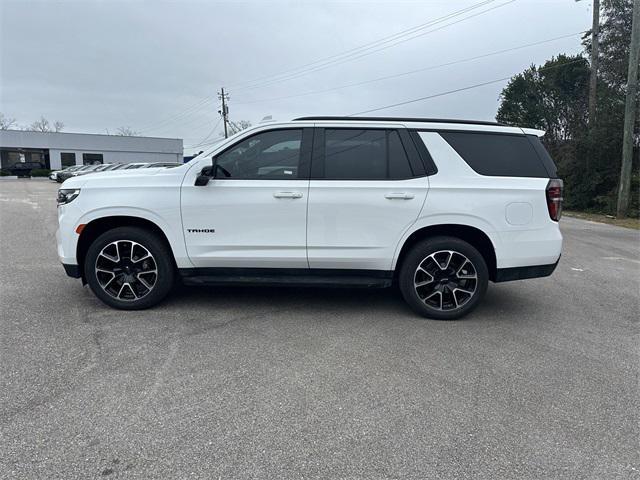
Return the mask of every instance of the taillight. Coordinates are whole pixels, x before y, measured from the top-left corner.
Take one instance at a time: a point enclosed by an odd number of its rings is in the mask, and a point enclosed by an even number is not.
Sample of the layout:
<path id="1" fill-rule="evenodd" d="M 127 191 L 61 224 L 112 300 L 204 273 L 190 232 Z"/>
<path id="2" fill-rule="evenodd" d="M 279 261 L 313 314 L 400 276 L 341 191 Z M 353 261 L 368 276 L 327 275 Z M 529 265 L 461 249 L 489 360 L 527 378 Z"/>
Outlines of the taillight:
<path id="1" fill-rule="evenodd" d="M 546 188 L 546 196 L 548 209 L 550 217 L 553 221 L 559 221 L 562 212 L 563 192 L 563 181 L 559 179 L 550 179 Z"/>

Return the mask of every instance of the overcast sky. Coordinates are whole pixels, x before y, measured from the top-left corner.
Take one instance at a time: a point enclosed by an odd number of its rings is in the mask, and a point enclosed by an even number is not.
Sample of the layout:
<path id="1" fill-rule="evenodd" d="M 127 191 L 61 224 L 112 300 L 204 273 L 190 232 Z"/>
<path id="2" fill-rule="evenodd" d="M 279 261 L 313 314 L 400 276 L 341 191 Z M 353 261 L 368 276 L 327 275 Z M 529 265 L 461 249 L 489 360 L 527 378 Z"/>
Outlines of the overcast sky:
<path id="1" fill-rule="evenodd" d="M 187 154 L 193 150 L 190 146 L 218 139 L 222 126 L 211 132 L 219 119 L 216 93 L 223 85 L 229 92 L 230 119 L 258 122 L 267 115 L 282 121 L 304 115 L 346 115 L 479 84 L 516 74 L 532 63 L 540 64 L 557 53 L 578 53 L 581 49 L 579 32 L 591 27 L 591 0 L 514 0 L 276 1 L 56 1 L 0 0 L 0 112 L 25 125 L 42 116 L 64 122 L 69 132 L 113 133 L 119 126 L 128 126 L 145 135 L 183 138 Z M 380 115 L 494 119 L 499 95 L 506 80 L 488 85 L 370 113 Z M 452 65 L 444 64 L 566 35 L 571 37 Z M 422 71 L 379 81 L 307 95 L 300 95 L 413 71 Z M 421 27 L 379 43 L 373 43 L 415 27 Z"/>

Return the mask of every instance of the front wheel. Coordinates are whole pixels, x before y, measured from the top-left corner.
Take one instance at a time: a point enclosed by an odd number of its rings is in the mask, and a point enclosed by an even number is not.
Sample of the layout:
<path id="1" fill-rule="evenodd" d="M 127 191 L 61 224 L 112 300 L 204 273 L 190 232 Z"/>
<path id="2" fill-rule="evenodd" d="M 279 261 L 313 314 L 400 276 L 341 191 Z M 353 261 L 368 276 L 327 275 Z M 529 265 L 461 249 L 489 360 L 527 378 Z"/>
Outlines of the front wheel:
<path id="1" fill-rule="evenodd" d="M 450 237 L 435 237 L 416 244 L 408 253 L 402 264 L 399 275 L 400 290 L 405 300 L 413 310 L 425 317 L 441 320 L 452 320 L 460 318 L 475 309 L 484 296 L 488 283 L 488 270 L 484 259 L 477 249 L 461 239 Z"/>
<path id="2" fill-rule="evenodd" d="M 175 274 L 171 254 L 165 243 L 153 232 L 138 227 L 119 227 L 108 231 L 98 237 L 88 249 L 84 264 L 84 271 L 86 280 L 94 294 L 107 305 L 118 309 L 135 310 L 148 308 L 160 302 L 169 292 L 173 284 Z"/>

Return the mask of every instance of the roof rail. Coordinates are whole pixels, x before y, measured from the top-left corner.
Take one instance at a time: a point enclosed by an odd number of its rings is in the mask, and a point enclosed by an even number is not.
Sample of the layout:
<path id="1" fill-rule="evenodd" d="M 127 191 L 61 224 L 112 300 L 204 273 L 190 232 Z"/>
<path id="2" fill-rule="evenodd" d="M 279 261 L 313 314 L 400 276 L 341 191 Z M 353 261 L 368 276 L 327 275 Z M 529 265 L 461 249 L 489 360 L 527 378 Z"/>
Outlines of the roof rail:
<path id="1" fill-rule="evenodd" d="M 296 118 L 292 121 L 377 121 L 401 121 L 410 122 L 433 123 L 473 124 L 480 125 L 507 126 L 504 124 L 494 122 L 474 120 L 454 119 L 426 118 L 396 117 L 372 117 L 338 116 L 309 116 Z"/>

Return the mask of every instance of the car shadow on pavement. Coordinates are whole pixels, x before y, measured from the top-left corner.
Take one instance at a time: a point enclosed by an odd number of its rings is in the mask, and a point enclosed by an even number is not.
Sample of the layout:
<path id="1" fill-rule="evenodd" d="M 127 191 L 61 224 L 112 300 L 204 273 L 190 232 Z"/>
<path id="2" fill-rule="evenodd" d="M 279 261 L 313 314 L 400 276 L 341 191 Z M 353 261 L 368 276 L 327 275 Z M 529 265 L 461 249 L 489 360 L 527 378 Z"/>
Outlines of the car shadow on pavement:
<path id="1" fill-rule="evenodd" d="M 323 315 L 333 314 L 344 315 L 355 313 L 374 316 L 389 316 L 420 319 L 406 304 L 397 286 L 381 289 L 343 288 L 317 288 L 252 286 L 196 287 L 180 285 L 162 304 L 166 308 L 185 312 L 190 308 L 196 311 L 202 309 L 233 311 L 242 310 L 262 310 L 281 311 L 296 310 Z M 463 320 L 508 318 L 519 315 L 521 311 L 535 309 L 536 298 L 529 298 L 527 294 L 513 287 L 497 286 L 491 283 L 485 298 L 474 312 Z"/>

